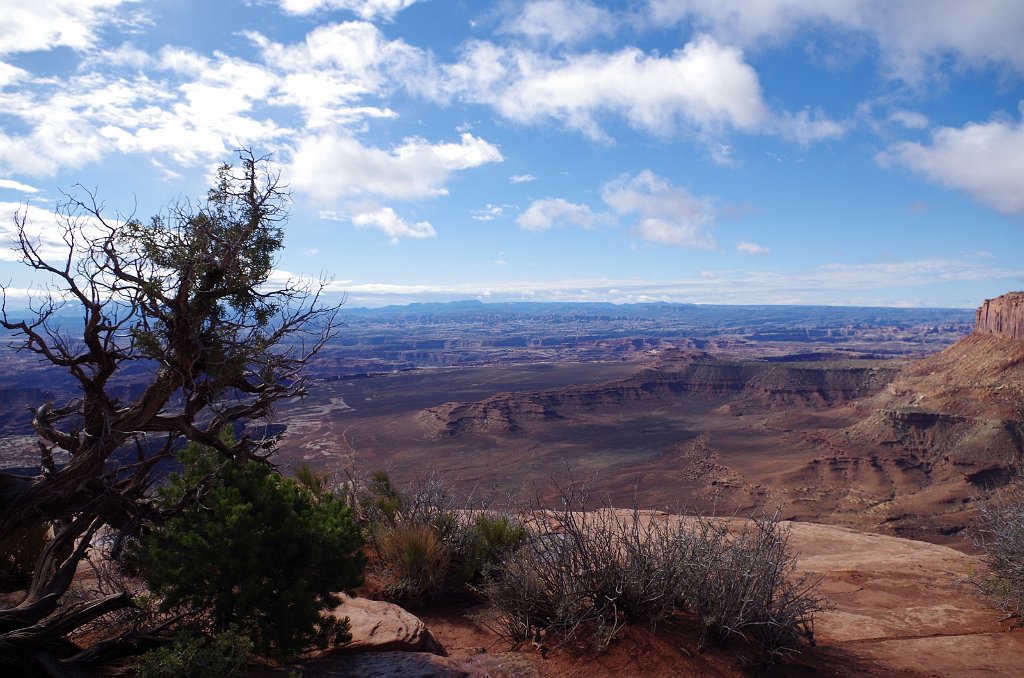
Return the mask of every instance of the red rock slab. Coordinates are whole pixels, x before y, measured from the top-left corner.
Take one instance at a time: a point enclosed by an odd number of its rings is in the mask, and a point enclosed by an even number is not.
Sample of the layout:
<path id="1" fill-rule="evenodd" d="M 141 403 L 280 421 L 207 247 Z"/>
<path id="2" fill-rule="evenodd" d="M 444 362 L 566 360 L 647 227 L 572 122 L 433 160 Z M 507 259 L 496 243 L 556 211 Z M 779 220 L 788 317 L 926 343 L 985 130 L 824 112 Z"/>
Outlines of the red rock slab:
<path id="1" fill-rule="evenodd" d="M 836 607 L 820 615 L 815 622 L 815 636 L 820 646 L 842 648 L 845 654 L 861 663 L 884 667 L 887 671 L 940 676 L 1024 676 L 1024 630 L 1009 630 L 1000 613 L 971 591 L 969 577 L 983 567 L 979 558 L 944 546 L 810 523 L 791 523 L 790 545 L 798 556 L 798 569 L 822 575 L 822 591 Z"/>

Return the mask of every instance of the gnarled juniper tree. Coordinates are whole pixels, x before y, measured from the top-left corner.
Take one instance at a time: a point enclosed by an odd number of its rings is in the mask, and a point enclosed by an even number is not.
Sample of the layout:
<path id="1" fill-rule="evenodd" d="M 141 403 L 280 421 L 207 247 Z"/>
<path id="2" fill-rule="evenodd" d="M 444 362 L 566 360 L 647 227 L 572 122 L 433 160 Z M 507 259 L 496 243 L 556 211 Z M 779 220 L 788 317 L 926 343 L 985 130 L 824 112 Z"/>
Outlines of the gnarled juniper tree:
<path id="1" fill-rule="evenodd" d="M 287 215 L 288 196 L 267 160 L 244 149 L 236 166 L 223 165 L 205 201 L 182 201 L 148 222 L 106 214 L 95 194 L 80 187 L 58 208 L 56 222 L 67 251 L 56 262 L 44 256 L 42 243 L 32 236 L 25 212 L 15 216 L 21 261 L 35 271 L 41 282 L 26 320 L 9 310 L 6 288 L 1 322 L 15 337 L 13 344 L 72 376 L 77 394 L 67 402 L 41 404 L 32 413 L 42 471 L 33 477 L 0 472 L 0 538 L 28 525 L 54 524 L 54 537 L 37 562 L 26 597 L 16 606 L 0 607 L 0 667 L 59 675 L 66 666 L 91 664 L 134 651 L 149 630 L 140 628 L 81 649 L 67 639 L 76 630 L 107 613 L 134 605 L 128 592 L 115 592 L 93 600 L 73 601 L 66 596 L 75 572 L 100 529 L 117 533 L 160 515 L 149 494 L 154 467 L 191 441 L 215 450 L 225 459 L 266 459 L 275 446 L 276 436 L 250 428 L 234 439 L 218 435 L 226 427 L 267 417 L 274 403 L 304 393 L 301 369 L 330 337 L 337 308 L 320 304 L 323 287 L 294 281 L 268 286 Z M 127 370 L 144 375 L 144 384 L 128 399 L 115 386 Z M 68 311 L 77 311 L 79 319 L 72 329 Z"/>

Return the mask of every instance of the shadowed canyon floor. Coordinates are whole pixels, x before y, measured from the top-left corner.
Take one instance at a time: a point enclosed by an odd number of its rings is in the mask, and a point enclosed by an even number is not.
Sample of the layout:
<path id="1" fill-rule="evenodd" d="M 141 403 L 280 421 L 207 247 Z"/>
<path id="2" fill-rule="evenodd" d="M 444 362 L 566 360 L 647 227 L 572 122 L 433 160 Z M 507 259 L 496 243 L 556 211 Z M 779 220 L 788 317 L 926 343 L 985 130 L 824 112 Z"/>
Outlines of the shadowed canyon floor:
<path id="1" fill-rule="evenodd" d="M 401 481 L 432 468 L 466 488 L 506 493 L 523 500 L 550 492 L 550 481 L 585 480 L 610 503 L 730 514 L 780 506 L 788 518 L 823 522 L 948 543 L 962 543 L 960 533 L 971 518 L 971 499 L 1009 481 L 1021 455 L 1024 345 L 996 336 L 973 336 L 918 364 L 871 360 L 803 361 L 736 359 L 692 351 L 662 352 L 645 363 L 568 363 L 419 370 L 317 384 L 317 395 L 282 412 L 289 428 L 280 452 L 286 464 L 306 463 L 331 471 L 388 469 Z"/>

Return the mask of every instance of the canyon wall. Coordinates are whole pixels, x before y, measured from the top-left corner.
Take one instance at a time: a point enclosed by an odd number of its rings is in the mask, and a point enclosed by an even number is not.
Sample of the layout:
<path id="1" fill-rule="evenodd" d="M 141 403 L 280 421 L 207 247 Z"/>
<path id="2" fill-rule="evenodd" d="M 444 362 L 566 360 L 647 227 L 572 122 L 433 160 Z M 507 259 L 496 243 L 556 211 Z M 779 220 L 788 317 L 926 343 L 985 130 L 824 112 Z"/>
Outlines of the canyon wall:
<path id="1" fill-rule="evenodd" d="M 1015 340 L 1024 341 L 1024 292 L 1010 292 L 994 299 L 987 300 L 978 308 L 974 333 L 979 334 L 991 334 L 1003 336 Z"/>

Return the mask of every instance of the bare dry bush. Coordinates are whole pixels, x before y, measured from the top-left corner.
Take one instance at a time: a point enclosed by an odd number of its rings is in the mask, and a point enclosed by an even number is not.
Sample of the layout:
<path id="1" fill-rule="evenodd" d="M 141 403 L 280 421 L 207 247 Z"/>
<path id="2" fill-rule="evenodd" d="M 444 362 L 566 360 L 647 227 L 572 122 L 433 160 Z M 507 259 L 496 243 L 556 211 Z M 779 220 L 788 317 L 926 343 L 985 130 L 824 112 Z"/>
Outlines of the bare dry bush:
<path id="1" fill-rule="evenodd" d="M 788 547 L 788 531 L 780 525 L 779 515 L 756 515 L 730 532 L 729 522 L 708 518 L 682 519 L 640 510 L 616 511 L 608 507 L 587 511 L 587 493 L 571 485 L 560 489 L 560 508 L 539 508 L 531 540 L 507 558 L 499 575 L 487 575 L 481 588 L 493 607 L 486 620 L 497 633 L 513 643 L 544 638 L 547 642 L 580 644 L 598 649 L 607 645 L 624 624 L 643 624 L 653 627 L 674 615 L 693 614 L 704 628 L 701 643 L 739 638 L 754 650 L 754 662 L 769 665 L 812 639 L 811 630 L 814 615 L 828 606 L 817 590 L 819 580 L 809 575 L 796 575 L 794 558 Z M 538 526 L 552 525 L 547 533 Z"/>
<path id="2" fill-rule="evenodd" d="M 528 544 L 508 557 L 499 576 L 488 575 L 482 588 L 495 610 L 489 619 L 491 627 L 514 644 L 543 636 L 561 642 L 579 643 L 600 649 L 608 644 L 624 624 L 646 624 L 652 627 L 676 611 L 684 592 L 684 575 L 679 523 L 637 508 L 624 512 L 605 507 L 592 512 L 587 510 L 588 496 L 586 490 L 572 485 L 560 489 L 560 507 L 538 509 L 533 527 L 546 523 L 554 527 L 547 535 L 538 530 Z"/>
<path id="3" fill-rule="evenodd" d="M 982 520 L 975 533 L 976 544 L 981 547 L 984 553 L 985 570 L 973 579 L 980 593 L 987 597 L 1010 618 L 1024 619 L 1024 488 L 1018 486 L 999 494 L 991 500 L 979 504 Z"/>
<path id="4" fill-rule="evenodd" d="M 804 640 L 813 641 L 813 619 L 815 614 L 827 609 L 827 602 L 816 592 L 821 578 L 808 574 L 796 575 L 796 561 L 788 546 L 789 529 L 780 525 L 780 514 L 771 514 L 758 514 L 740 522 L 738 531 L 731 531 L 738 521 L 723 521 L 710 518 L 697 518 L 683 536 L 686 543 L 683 607 L 697 616 L 704 630 L 701 642 L 709 639 L 718 642 L 738 637 L 752 644 L 757 649 L 757 663 L 771 663 L 799 648 Z"/>

